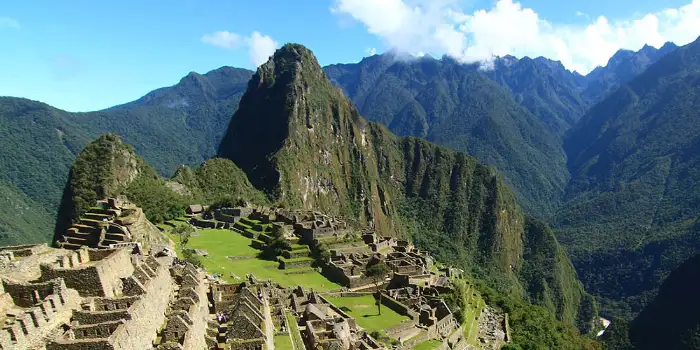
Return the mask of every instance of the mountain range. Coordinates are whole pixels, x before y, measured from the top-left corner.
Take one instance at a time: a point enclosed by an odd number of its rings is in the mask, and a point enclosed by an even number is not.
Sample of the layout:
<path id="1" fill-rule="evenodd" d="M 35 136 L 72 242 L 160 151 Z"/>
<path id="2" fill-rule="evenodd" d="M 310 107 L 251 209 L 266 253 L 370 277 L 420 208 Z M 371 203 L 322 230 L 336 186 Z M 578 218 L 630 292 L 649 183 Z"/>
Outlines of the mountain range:
<path id="1" fill-rule="evenodd" d="M 260 73 L 226 66 L 203 75 L 190 73 L 174 86 L 155 90 L 138 100 L 97 112 L 69 113 L 35 101 L 0 97 L 0 144 L 5 151 L 0 154 L 0 192 L 11 210 L 0 212 L 0 239 L 3 244 L 50 241 L 73 160 L 87 144 L 105 132 L 114 132 L 161 175 L 184 186 L 190 196 L 213 200 L 218 188 L 241 196 L 315 207 L 348 214 L 445 252 L 452 259 L 475 263 L 487 278 L 502 279 L 501 285 L 531 296 L 538 287 L 542 296 L 534 298 L 574 323 L 578 310 L 552 300 L 552 280 L 524 278 L 523 274 L 542 274 L 521 261 L 516 273 L 503 268 L 518 260 L 481 236 L 508 237 L 483 221 L 486 212 L 498 218 L 489 199 L 509 208 L 509 215 L 496 221 L 525 234 L 521 253 L 539 255 L 525 243 L 538 242 L 559 257 L 541 260 L 569 277 L 566 255 L 543 222 L 551 223 L 588 290 L 601 297 L 604 313 L 631 318 L 649 301 L 664 278 L 674 267 L 697 251 L 695 215 L 698 198 L 693 186 L 695 163 L 693 154 L 697 81 L 697 42 L 679 49 L 670 42 L 659 49 L 648 46 L 637 52 L 621 50 L 604 66 L 585 76 L 566 70 L 560 63 L 543 58 L 499 57 L 491 70 L 445 58 L 402 59 L 391 53 L 369 57 L 356 64 L 333 65 L 322 68 L 330 83 L 317 86 L 323 97 L 300 90 L 298 100 L 285 100 L 275 82 L 294 72 L 293 67 L 263 67 Z M 303 149 L 309 158 L 295 159 L 315 166 L 295 169 L 290 154 Z M 466 186 L 476 186 L 483 197 L 480 201 L 463 194 Z M 287 103 L 301 103 L 294 112 L 270 102 L 273 97 Z M 497 261 L 499 274 L 486 273 L 484 261 Z M 289 138 L 291 133 L 307 133 L 314 129 L 318 138 Z M 333 121 L 318 126 L 318 115 L 330 115 Z M 246 93 L 250 110 L 237 108 Z M 276 119 L 283 116 L 299 122 L 287 125 Z M 466 205 L 469 215 L 455 215 Z M 318 104 L 333 106 L 330 110 L 319 109 Z M 444 146 L 440 148 L 419 139 L 425 139 Z M 334 143 L 333 138 L 357 144 Z M 403 223 L 393 228 L 396 217 Z M 349 189 L 337 184 L 353 183 Z"/>

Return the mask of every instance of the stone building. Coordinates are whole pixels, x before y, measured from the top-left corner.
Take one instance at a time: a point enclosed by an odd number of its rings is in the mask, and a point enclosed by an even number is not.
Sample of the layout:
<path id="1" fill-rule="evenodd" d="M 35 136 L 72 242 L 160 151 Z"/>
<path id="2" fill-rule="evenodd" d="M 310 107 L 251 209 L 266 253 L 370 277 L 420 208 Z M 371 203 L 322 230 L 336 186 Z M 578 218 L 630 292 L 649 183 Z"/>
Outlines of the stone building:
<path id="1" fill-rule="evenodd" d="M 162 345 L 164 349 L 201 349 L 207 347 L 207 322 L 208 310 L 206 293 L 208 286 L 202 272 L 187 264 L 173 264 L 173 257 L 166 254 L 154 255 L 142 252 L 138 245 L 114 249 L 94 249 L 85 247 L 75 250 L 49 248 L 45 245 L 0 247 L 0 255 L 8 259 L 0 265 L 0 319 L 3 325 L 0 331 L 0 349 L 38 349 L 61 350 L 108 349 L 146 349 Z"/>
<path id="2" fill-rule="evenodd" d="M 170 269 L 170 273 L 175 283 L 176 292 L 173 300 L 169 305 L 167 313 L 167 323 L 161 333 L 161 339 L 158 349 L 179 349 L 194 350 L 207 348 L 207 341 L 216 341 L 206 334 L 208 313 L 207 286 L 205 282 L 205 274 L 188 263 L 183 262 L 174 265 Z"/>
<path id="3" fill-rule="evenodd" d="M 156 334 L 165 319 L 165 312 L 174 286 L 168 269 L 173 259 L 169 257 L 158 258 L 136 254 L 130 260 L 134 274 L 124 279 L 121 292 L 106 297 L 83 293 L 90 296 L 84 299 L 79 310 L 74 310 L 69 324 L 66 330 L 52 341 L 48 342 L 46 348 L 50 350 L 87 349 L 140 349 L 151 348 Z M 90 291 L 97 289 L 91 286 Z"/>

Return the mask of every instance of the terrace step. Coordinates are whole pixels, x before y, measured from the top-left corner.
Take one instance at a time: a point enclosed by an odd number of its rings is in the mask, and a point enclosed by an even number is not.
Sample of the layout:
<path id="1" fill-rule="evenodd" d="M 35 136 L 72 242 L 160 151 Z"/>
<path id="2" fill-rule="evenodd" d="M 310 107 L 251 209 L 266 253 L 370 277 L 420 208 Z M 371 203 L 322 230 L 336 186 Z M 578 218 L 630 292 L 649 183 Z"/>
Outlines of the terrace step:
<path id="1" fill-rule="evenodd" d="M 112 218 L 113 220 L 113 215 L 107 214 L 96 213 L 92 212 L 87 213 L 83 215 L 84 218 L 98 221 L 102 221 L 102 219 L 107 219 L 111 221 Z"/>
<path id="2" fill-rule="evenodd" d="M 61 248 L 75 250 L 77 250 L 81 248 L 81 245 L 73 243 L 67 242 L 61 242 L 60 244 Z"/>
<path id="3" fill-rule="evenodd" d="M 95 228 L 99 226 L 100 225 L 102 221 L 98 220 L 89 219 L 85 218 L 81 218 L 79 222 L 83 225 L 88 226 Z"/>

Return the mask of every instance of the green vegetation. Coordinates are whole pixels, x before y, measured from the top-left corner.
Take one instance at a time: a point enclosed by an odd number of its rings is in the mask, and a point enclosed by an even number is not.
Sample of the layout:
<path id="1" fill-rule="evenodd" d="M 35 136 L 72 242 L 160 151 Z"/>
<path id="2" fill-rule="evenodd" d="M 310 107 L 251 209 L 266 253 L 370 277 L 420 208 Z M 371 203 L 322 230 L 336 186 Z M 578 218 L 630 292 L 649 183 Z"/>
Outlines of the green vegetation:
<path id="1" fill-rule="evenodd" d="M 669 276 L 662 284 L 656 297 L 639 315 L 630 325 L 629 331 L 629 337 L 636 350 L 669 349 L 688 350 L 700 350 L 700 298 L 698 298 L 698 290 L 700 286 L 700 255 L 696 255 L 672 271 Z M 624 337 L 619 337 L 617 343 L 624 343 Z M 618 328 L 618 333 L 624 331 Z"/>
<path id="2" fill-rule="evenodd" d="M 670 53 L 590 110 L 574 128 L 564 145 L 569 157 L 569 169 L 574 176 L 568 188 L 566 205 L 553 220 L 558 238 L 566 247 L 586 288 L 601 297 L 601 309 L 607 315 L 617 316 L 630 320 L 652 299 L 657 289 L 669 272 L 700 249 L 700 224 L 697 213 L 700 185 L 698 170 L 700 155 L 697 137 L 700 132 L 697 111 L 700 100 L 696 82 L 700 77 L 700 42 L 697 41 Z"/>
<path id="3" fill-rule="evenodd" d="M 4 151 L 0 156 L 0 194 L 9 193 L 11 197 L 3 197 L 25 209 L 16 215 L 0 216 L 0 243 L 4 245 L 34 242 L 48 242 L 60 203 L 73 161 L 81 150 L 92 140 L 105 133 L 114 133 L 135 146 L 136 151 L 148 161 L 161 175 L 170 176 L 181 164 L 198 165 L 216 153 L 216 149 L 252 73 L 248 70 L 228 67 L 223 67 L 203 75 L 191 73 L 174 86 L 156 90 L 136 101 L 101 111 L 85 113 L 68 113 L 39 102 L 18 98 L 0 97 L 0 146 Z"/>
<path id="4" fill-rule="evenodd" d="M 376 299 L 370 295 L 355 297 L 328 297 L 327 299 L 336 306 L 345 311 L 355 319 L 358 325 L 370 332 L 385 330 L 396 326 L 409 319 L 407 316 L 403 316 L 388 308 L 387 307 L 381 315 L 376 312 Z"/>
<path id="5" fill-rule="evenodd" d="M 391 272 L 390 268 L 383 261 L 380 261 L 368 266 L 366 270 L 366 274 L 373 282 L 376 287 L 379 287 L 385 279 L 387 275 Z M 378 298 L 376 302 L 377 307 L 379 316 L 381 314 L 381 300 L 382 296 L 381 293 L 377 293 Z"/>
<path id="6" fill-rule="evenodd" d="M 578 88 L 572 80 L 572 75 L 561 67 L 559 72 L 570 75 L 569 81 L 547 78 L 550 67 L 537 67 L 537 72 L 523 72 L 528 79 L 507 76 L 506 69 L 501 69 L 502 74 L 492 73 L 494 82 L 473 66 L 465 65 L 449 59 L 424 58 L 416 61 L 396 60 L 391 54 L 366 59 L 359 63 L 328 66 L 326 71 L 331 80 L 343 90 L 359 109 L 360 114 L 369 120 L 386 125 L 393 133 L 419 137 L 471 155 L 484 164 L 495 166 L 504 174 L 505 181 L 512 187 L 518 200 L 530 214 L 545 217 L 557 208 L 569 177 L 560 138 L 542 119 L 548 119 L 547 112 L 556 110 L 550 119 L 568 119 L 570 124 L 576 116 L 583 114 L 583 107 L 579 97 L 569 98 L 549 93 L 563 85 L 571 95 L 578 95 Z M 518 104 L 516 99 L 529 108 L 531 99 L 540 102 L 529 111 Z M 523 63 L 508 68 L 514 70 L 528 67 Z M 567 103 L 560 107 L 553 104 L 560 98 Z M 537 96 L 531 96 L 524 91 L 516 90 L 521 87 Z M 546 97 L 543 102 L 537 92 Z M 497 84 L 507 85 L 508 91 Z"/>
<path id="7" fill-rule="evenodd" d="M 252 273 L 258 278 L 264 280 L 268 279 L 289 287 L 300 285 L 320 291 L 324 291 L 340 289 L 340 286 L 329 281 L 318 272 L 307 268 L 308 273 L 298 274 L 287 274 L 288 271 L 278 269 L 279 262 L 257 258 L 260 251 L 251 246 L 252 240 L 240 234 L 230 230 L 216 229 L 201 229 L 190 235 L 187 245 L 187 251 L 198 249 L 206 251 L 207 255 L 198 258 L 209 274 L 217 273 L 224 280 L 230 283 L 242 281 L 246 274 Z M 177 242 L 177 238 L 171 233 L 173 240 Z"/>
<path id="8" fill-rule="evenodd" d="M 123 194 L 127 195 L 129 200 L 143 209 L 148 219 L 155 223 L 161 223 L 167 220 L 173 219 L 183 214 L 187 199 L 169 189 L 166 184 L 148 164 L 136 154 L 131 146 L 122 142 L 119 136 L 112 134 L 105 134 L 89 144 L 85 148 L 78 156 L 71 169 L 69 181 L 65 188 L 55 229 L 55 238 L 59 237 L 76 220 L 99 200 Z"/>
<path id="9" fill-rule="evenodd" d="M 432 340 L 427 340 L 412 347 L 412 349 L 417 350 L 431 350 L 436 348 L 442 345 L 442 341 Z"/>
<path id="10" fill-rule="evenodd" d="M 291 339 L 290 340 L 290 335 L 276 335 L 278 336 L 274 336 L 274 341 L 275 349 L 284 350 L 294 350 Z"/>
<path id="11" fill-rule="evenodd" d="M 540 306 L 530 304 L 520 298 L 516 298 L 500 293 L 477 280 L 474 285 L 480 292 L 486 303 L 499 308 L 509 315 L 509 323 L 514 344 L 518 344 L 524 349 L 543 350 L 550 349 L 573 350 L 587 350 L 600 349 L 599 343 L 580 335 L 577 329 L 556 319 L 548 310 Z"/>

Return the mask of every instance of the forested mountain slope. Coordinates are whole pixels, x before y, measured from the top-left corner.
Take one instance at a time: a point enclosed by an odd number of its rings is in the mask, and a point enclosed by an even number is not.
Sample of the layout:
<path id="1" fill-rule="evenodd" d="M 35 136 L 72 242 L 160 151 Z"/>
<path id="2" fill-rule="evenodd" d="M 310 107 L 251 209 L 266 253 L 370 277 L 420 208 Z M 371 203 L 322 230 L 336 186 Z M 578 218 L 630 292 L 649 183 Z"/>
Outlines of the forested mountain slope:
<path id="1" fill-rule="evenodd" d="M 134 102 L 102 111 L 86 113 L 68 113 L 39 102 L 18 98 L 0 97 L 0 144 L 3 150 L 0 154 L 0 196 L 9 206 L 0 216 L 0 242 L 7 244 L 50 241 L 57 211 L 72 162 L 87 143 L 105 132 L 114 132 L 130 143 L 162 175 L 170 175 L 182 164 L 197 165 L 214 154 L 232 113 L 235 109 L 252 73 L 246 70 L 225 67 L 202 75 L 191 73 L 174 86 L 157 90 Z"/>
<path id="2" fill-rule="evenodd" d="M 589 289 L 608 299 L 607 308 L 616 313 L 629 316 L 641 309 L 670 270 L 700 250 L 698 214 L 700 207 L 700 123 L 700 40 L 670 53 L 590 110 L 572 131 L 564 145 L 569 157 L 569 169 L 574 177 L 567 188 L 566 205 L 554 219 L 560 241 L 565 244 L 584 282 Z M 620 305 L 612 300 L 623 300 Z"/>
<path id="3" fill-rule="evenodd" d="M 658 49 L 648 45 L 636 52 L 629 50 L 620 50 L 610 58 L 606 66 L 602 67 L 598 67 L 585 76 L 585 88 L 582 94 L 585 100 L 593 104 L 598 102 L 617 90 L 620 86 L 629 82 L 644 71 L 651 65 L 656 62 L 667 54 L 677 49 L 676 45 L 668 41 L 665 45 Z"/>
<path id="4" fill-rule="evenodd" d="M 407 61 L 385 54 L 367 58 L 357 64 L 327 66 L 325 70 L 332 82 L 341 87 L 346 95 L 358 106 L 359 112 L 370 120 L 386 125 L 391 131 L 399 135 L 416 136 L 469 154 L 483 163 L 494 166 L 504 173 L 506 182 L 514 189 L 519 202 L 530 212 L 546 218 L 557 207 L 568 177 L 559 138 L 545 122 L 519 105 L 511 94 L 502 87 L 492 81 L 475 66 L 465 65 L 447 58 L 439 60 L 427 57 Z M 514 92 L 522 92 L 515 81 L 519 78 L 504 74 L 495 78 L 512 83 Z M 530 94 L 524 92 L 516 98 L 532 101 L 533 107 L 543 105 Z"/>

